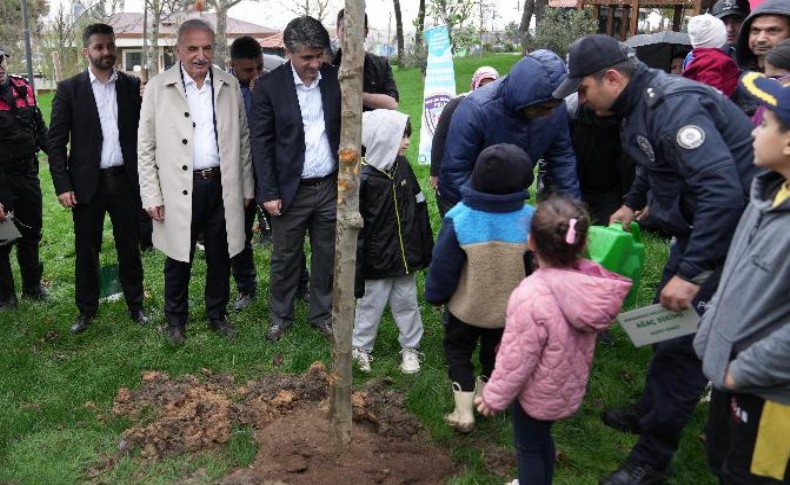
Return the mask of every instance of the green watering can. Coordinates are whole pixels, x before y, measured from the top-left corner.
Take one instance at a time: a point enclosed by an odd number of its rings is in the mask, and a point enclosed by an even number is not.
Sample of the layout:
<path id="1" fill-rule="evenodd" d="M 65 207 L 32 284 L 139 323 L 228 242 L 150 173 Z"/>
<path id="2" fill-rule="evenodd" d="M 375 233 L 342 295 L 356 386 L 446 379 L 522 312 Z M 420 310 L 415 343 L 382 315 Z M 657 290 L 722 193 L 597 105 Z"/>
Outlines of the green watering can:
<path id="1" fill-rule="evenodd" d="M 632 280 L 632 287 L 624 303 L 624 308 L 633 305 L 636 299 L 645 260 L 645 247 L 641 240 L 641 234 L 637 223 L 632 221 L 630 233 L 624 230 L 622 223 L 616 222 L 608 226 L 590 226 L 588 233 L 588 254 L 589 258 L 611 271 L 626 277 Z"/>

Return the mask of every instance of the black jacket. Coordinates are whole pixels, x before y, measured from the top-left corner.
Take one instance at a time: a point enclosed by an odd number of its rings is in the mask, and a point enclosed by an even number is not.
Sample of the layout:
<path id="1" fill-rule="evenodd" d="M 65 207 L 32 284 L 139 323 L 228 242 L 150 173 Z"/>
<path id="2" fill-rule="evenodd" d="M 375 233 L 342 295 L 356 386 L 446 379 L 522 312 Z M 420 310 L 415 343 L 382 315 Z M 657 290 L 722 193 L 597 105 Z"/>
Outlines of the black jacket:
<path id="1" fill-rule="evenodd" d="M 434 132 L 431 148 L 431 152 L 430 175 L 439 177 L 440 173 L 441 163 L 444 156 L 446 142 L 452 117 L 456 109 L 466 95 L 460 95 L 447 103 L 442 110 Z"/>
<path id="2" fill-rule="evenodd" d="M 426 201 L 415 175 L 405 157 L 398 157 L 390 172 L 383 172 L 370 165 L 363 164 L 361 175 L 360 196 L 360 211 L 365 224 L 359 235 L 357 265 L 357 296 L 361 296 L 359 287 L 360 280 L 389 278 L 411 274 L 429 266 L 433 247 L 433 238 Z"/>
<path id="3" fill-rule="evenodd" d="M 249 121 L 251 146 L 254 166 L 257 179 L 257 201 L 261 203 L 281 199 L 283 212 L 288 209 L 297 191 L 304 165 L 305 153 L 305 137 L 303 121 L 294 81 L 291 63 L 287 62 L 259 79 L 255 86 L 252 110 Z M 326 132 L 331 150 L 336 164 L 339 146 L 341 117 L 340 108 L 340 90 L 336 67 L 325 64 L 321 69 L 320 88 Z"/>
<path id="4" fill-rule="evenodd" d="M 88 203 L 93 197 L 99 182 L 102 145 L 102 130 L 96 101 L 94 97 L 88 70 L 61 82 L 58 86 L 53 102 L 49 137 L 50 141 L 49 163 L 56 194 L 74 191 L 78 203 Z M 125 175 L 133 187 L 138 187 L 137 162 L 137 139 L 141 105 L 140 80 L 118 71 L 115 85 L 118 108 L 118 130 Z"/>
<path id="5" fill-rule="evenodd" d="M 40 110 L 36 103 L 32 87 L 25 79 L 14 76 L 8 76 L 5 85 L 0 85 L 0 166 L 6 163 L 11 163 L 34 157 L 39 148 L 47 153 L 47 129 Z"/>
<path id="6" fill-rule="evenodd" d="M 371 94 L 385 94 L 399 101 L 399 94 L 389 61 L 385 58 L 365 51 L 365 56 L 363 70 L 363 92 Z M 342 59 L 342 50 L 339 49 L 332 64 L 339 67 Z M 365 106 L 364 111 L 372 109 Z"/>
<path id="7" fill-rule="evenodd" d="M 571 137 L 577 160 L 577 170 L 580 188 L 583 196 L 612 192 L 617 192 L 621 197 L 628 192 L 634 179 L 635 169 L 634 163 L 622 152 L 620 138 L 622 118 L 616 116 L 600 117 L 593 110 L 585 105 L 580 105 L 576 99 L 572 100 L 566 99 L 570 118 Z"/>

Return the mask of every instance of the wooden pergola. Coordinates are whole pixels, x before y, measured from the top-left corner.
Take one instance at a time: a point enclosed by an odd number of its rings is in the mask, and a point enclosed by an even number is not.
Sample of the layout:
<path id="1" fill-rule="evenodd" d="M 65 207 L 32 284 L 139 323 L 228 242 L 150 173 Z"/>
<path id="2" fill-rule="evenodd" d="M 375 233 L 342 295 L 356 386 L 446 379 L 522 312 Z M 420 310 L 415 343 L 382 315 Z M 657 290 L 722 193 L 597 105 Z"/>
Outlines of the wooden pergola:
<path id="1" fill-rule="evenodd" d="M 683 22 L 684 12 L 691 9 L 691 15 L 699 15 L 711 7 L 715 0 L 586 0 L 576 0 L 576 9 L 580 10 L 586 7 L 592 7 L 594 18 L 601 23 L 602 17 L 606 19 L 605 29 L 601 32 L 623 40 L 636 34 L 639 9 L 673 9 L 672 31 L 680 31 Z"/>

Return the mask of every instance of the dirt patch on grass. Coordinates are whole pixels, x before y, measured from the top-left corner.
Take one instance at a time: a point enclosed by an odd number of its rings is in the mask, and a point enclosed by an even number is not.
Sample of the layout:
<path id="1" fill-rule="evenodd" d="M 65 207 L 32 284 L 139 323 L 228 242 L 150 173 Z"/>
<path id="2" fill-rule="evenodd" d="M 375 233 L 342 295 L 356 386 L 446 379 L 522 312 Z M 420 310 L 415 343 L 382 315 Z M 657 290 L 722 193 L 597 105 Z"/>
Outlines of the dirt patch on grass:
<path id="1" fill-rule="evenodd" d="M 234 470 L 219 483 L 229 484 L 264 483 L 301 483 L 332 484 L 344 482 L 394 484 L 402 483 L 429 484 L 442 483 L 453 471 L 452 462 L 446 453 L 429 445 L 417 419 L 405 411 L 405 396 L 382 382 L 372 382 L 352 395 L 354 423 L 352 444 L 344 454 L 336 453 L 329 437 L 327 409 L 328 377 L 324 367 L 319 361 L 304 374 L 299 376 L 275 374 L 239 386 L 231 376 L 204 370 L 201 376 L 186 375 L 175 378 L 160 372 L 143 372 L 141 387 L 135 390 L 121 388 L 114 399 L 113 414 L 129 418 L 135 424 L 124 432 L 119 447 L 122 451 L 139 450 L 142 459 L 151 459 L 205 451 L 229 442 L 234 425 L 249 425 L 254 429 L 259 450 L 252 467 Z"/>

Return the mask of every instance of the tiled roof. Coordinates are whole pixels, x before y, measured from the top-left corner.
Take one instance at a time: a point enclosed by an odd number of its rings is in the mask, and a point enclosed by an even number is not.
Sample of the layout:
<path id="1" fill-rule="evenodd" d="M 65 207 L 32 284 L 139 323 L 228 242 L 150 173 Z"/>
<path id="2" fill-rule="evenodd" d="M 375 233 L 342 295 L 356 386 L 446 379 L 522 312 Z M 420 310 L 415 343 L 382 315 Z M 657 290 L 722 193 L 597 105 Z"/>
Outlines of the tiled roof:
<path id="1" fill-rule="evenodd" d="M 124 12 L 111 15 L 107 21 L 114 29 L 117 35 L 131 37 L 142 34 L 143 28 L 143 14 L 135 12 Z M 278 30 L 228 17 L 226 31 L 229 36 L 252 35 L 259 37 L 278 33 Z M 198 17 L 197 13 L 179 13 L 162 20 L 160 28 L 160 35 L 172 35 L 180 21 L 187 18 Z M 216 27 L 216 13 L 204 13 L 198 16 L 212 25 Z"/>
<path id="2" fill-rule="evenodd" d="M 548 7 L 557 8 L 577 8 L 577 0 L 548 0 Z"/>
<path id="3" fill-rule="evenodd" d="M 269 36 L 259 41 L 262 48 L 280 48 L 284 47 L 282 31 L 277 33 Z"/>

